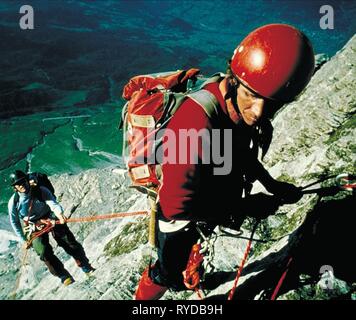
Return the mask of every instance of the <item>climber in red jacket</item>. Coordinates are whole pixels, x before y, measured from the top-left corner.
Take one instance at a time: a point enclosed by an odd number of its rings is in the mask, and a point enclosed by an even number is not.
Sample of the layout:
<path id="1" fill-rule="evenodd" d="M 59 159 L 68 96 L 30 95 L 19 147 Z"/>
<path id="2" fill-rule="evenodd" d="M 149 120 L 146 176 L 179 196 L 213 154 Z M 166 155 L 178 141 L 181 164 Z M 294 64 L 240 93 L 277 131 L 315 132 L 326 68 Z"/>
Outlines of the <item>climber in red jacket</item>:
<path id="1" fill-rule="evenodd" d="M 214 175 L 214 166 L 200 161 L 196 163 L 163 163 L 162 168 L 163 183 L 159 191 L 160 218 L 158 225 L 158 260 L 143 273 L 135 295 L 136 300 L 148 300 L 159 299 L 169 287 L 178 291 L 184 289 L 182 272 L 185 268 L 193 245 L 200 238 L 195 226 L 195 221 L 205 221 L 213 225 L 228 220 L 230 216 L 241 208 L 243 191 L 246 184 L 259 180 L 267 191 L 287 202 L 299 201 L 301 194 L 300 190 L 291 184 L 273 179 L 257 159 L 258 149 L 272 130 L 268 117 L 275 111 L 277 105 L 291 101 L 304 89 L 313 74 L 314 66 L 314 55 L 312 47 L 305 35 L 295 28 L 285 24 L 272 24 L 256 29 L 246 37 L 236 49 L 230 62 L 230 72 L 218 82 L 209 84 L 204 88 L 214 95 L 219 105 L 219 120 L 209 118 L 201 106 L 191 99 L 187 99 L 176 112 L 166 128 L 179 135 L 179 130 L 221 129 L 221 140 L 224 140 L 224 129 L 229 129 L 232 134 L 232 166 L 228 175 Z M 187 145 L 188 160 L 192 154 L 202 161 L 202 145 L 192 149 Z M 178 143 L 176 147 L 177 154 L 182 151 Z"/>

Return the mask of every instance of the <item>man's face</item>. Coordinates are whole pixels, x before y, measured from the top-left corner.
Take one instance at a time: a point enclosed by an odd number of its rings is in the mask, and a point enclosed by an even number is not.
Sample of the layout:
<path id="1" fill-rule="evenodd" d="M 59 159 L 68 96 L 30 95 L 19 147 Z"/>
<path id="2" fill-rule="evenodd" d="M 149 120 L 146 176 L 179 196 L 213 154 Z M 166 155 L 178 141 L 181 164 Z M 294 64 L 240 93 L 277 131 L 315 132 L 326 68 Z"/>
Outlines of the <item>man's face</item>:
<path id="1" fill-rule="evenodd" d="M 29 189 L 29 185 L 27 181 L 25 181 L 19 184 L 16 184 L 14 187 L 17 192 L 23 193 L 27 193 Z"/>
<path id="2" fill-rule="evenodd" d="M 262 116 L 266 100 L 266 99 L 257 95 L 246 87 L 240 84 L 237 90 L 237 102 L 239 110 L 243 119 L 247 125 L 251 126 L 255 125 Z"/>

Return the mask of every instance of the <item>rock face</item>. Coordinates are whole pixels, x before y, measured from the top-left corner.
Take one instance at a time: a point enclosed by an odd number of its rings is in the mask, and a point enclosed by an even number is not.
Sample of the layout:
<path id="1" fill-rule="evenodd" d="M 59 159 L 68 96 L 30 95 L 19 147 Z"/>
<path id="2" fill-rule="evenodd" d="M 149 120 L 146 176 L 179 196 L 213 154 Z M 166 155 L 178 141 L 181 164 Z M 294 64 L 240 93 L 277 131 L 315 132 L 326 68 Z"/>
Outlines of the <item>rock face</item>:
<path id="1" fill-rule="evenodd" d="M 280 206 L 276 213 L 261 221 L 254 238 L 251 254 L 244 268 L 233 299 L 269 299 L 289 261 L 288 273 L 279 292 L 279 299 L 312 299 L 355 298 L 356 266 L 353 257 L 353 230 L 356 218 L 352 211 L 355 206 L 355 193 L 341 191 L 323 195 L 312 194 L 306 195 L 296 204 Z M 280 110 L 273 121 L 274 138 L 264 162 L 274 178 L 304 186 L 325 176 L 354 171 L 356 132 L 355 128 L 356 90 L 355 64 L 356 58 L 356 35 L 344 48 L 317 71 L 306 89 L 297 100 Z M 34 252 L 30 250 L 24 266 L 20 269 L 22 253 L 20 247 L 4 221 L 0 221 L 0 236 L 0 299 L 131 299 L 142 271 L 148 263 L 150 249 L 147 243 L 147 216 L 82 223 L 74 223 L 70 225 L 72 231 L 83 244 L 89 258 L 96 270 L 91 278 L 87 278 L 61 248 L 54 249 L 76 280 L 70 287 L 63 287 L 58 279 L 50 275 Z M 75 176 L 63 175 L 52 178 L 59 198 L 68 215 L 73 217 L 90 216 L 118 212 L 148 210 L 148 202 L 144 195 L 129 188 L 130 182 L 124 170 L 109 168 L 100 170 L 92 169 Z M 243 235 L 239 237 L 228 236 L 220 231 L 214 245 L 214 271 L 206 277 L 205 290 L 208 299 L 226 299 L 236 274 L 236 268 L 241 262 L 253 222 L 252 218 L 248 218 L 243 225 Z M 196 295 L 189 291 L 179 293 L 167 292 L 162 299 L 197 299 Z M 263 188 L 256 183 L 253 192 L 260 192 Z M 333 185 L 333 180 L 326 180 L 322 186 Z M 328 274 L 330 279 L 324 280 Z"/>

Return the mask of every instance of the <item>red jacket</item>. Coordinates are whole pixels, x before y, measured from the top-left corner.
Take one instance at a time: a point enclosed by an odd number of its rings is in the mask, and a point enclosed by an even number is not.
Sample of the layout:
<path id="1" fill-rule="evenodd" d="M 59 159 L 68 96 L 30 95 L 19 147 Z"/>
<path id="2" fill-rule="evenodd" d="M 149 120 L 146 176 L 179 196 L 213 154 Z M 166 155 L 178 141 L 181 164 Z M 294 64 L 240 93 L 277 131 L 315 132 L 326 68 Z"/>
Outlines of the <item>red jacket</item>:
<path id="1" fill-rule="evenodd" d="M 209 118 L 200 105 L 190 99 L 183 103 L 169 123 L 167 128 L 173 130 L 178 137 L 179 129 L 214 129 L 232 129 L 233 138 L 232 153 L 232 169 L 229 175 L 213 175 L 214 164 L 189 163 L 185 164 L 162 164 L 163 182 L 159 192 L 160 204 L 164 217 L 168 219 L 195 220 L 209 220 L 213 221 L 221 219 L 226 215 L 235 213 L 238 208 L 238 203 L 241 198 L 243 185 L 243 175 L 252 165 L 256 160 L 249 147 L 251 140 L 252 128 L 247 126 L 241 119 L 237 126 L 228 116 L 225 102 L 218 87 L 218 83 L 212 83 L 205 88 L 215 95 L 219 102 L 222 113 L 217 122 Z M 201 144 L 197 151 L 200 160 L 202 156 Z M 178 159 L 179 145 L 177 142 L 176 153 Z M 188 143 L 188 151 L 190 147 Z"/>

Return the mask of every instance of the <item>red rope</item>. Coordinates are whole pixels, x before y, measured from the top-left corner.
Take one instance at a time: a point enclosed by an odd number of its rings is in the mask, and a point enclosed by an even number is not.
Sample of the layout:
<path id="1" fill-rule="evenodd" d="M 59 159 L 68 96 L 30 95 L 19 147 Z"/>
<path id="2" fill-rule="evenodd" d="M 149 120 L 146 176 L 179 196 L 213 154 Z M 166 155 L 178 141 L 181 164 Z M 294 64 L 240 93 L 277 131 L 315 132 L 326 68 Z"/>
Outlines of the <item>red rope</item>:
<path id="1" fill-rule="evenodd" d="M 203 298 L 199 289 L 200 278 L 199 269 L 204 257 L 200 252 L 201 248 L 201 244 L 194 244 L 192 247 L 191 251 L 186 268 L 182 273 L 183 275 L 183 281 L 185 285 L 187 288 L 192 290 L 194 289 L 200 299 L 204 299 Z"/>
<path id="2" fill-rule="evenodd" d="M 26 249 L 28 249 L 31 245 L 34 240 L 44 234 L 48 232 L 54 228 L 54 226 L 51 222 L 50 220 L 42 220 L 39 225 L 45 225 L 41 230 L 34 232 L 31 234 L 31 238 L 26 242 L 27 244 Z"/>
<path id="3" fill-rule="evenodd" d="M 196 286 L 195 291 L 200 300 L 203 300 L 204 298 L 200 289 L 198 288 L 200 287 L 197 287 Z"/>
<path id="4" fill-rule="evenodd" d="M 238 282 L 239 279 L 241 275 L 244 265 L 246 261 L 251 248 L 251 244 L 252 242 L 253 241 L 249 240 L 247 247 L 245 251 L 243 259 L 240 266 L 238 268 L 234 283 L 232 288 L 229 294 L 228 299 L 228 300 L 232 300 L 232 298 L 236 289 Z"/>
<path id="5" fill-rule="evenodd" d="M 289 269 L 289 266 L 293 259 L 294 258 L 290 257 L 287 264 L 286 269 L 283 273 L 280 279 L 279 280 L 277 285 L 271 297 L 271 300 L 275 300 L 280 289 L 283 283 L 287 273 Z"/>
<path id="6" fill-rule="evenodd" d="M 340 187 L 344 189 L 351 188 L 356 188 L 356 184 L 345 184 L 347 185 L 343 185 Z"/>
<path id="7" fill-rule="evenodd" d="M 229 293 L 228 300 L 232 300 L 234 294 L 237 287 L 238 281 L 240 277 L 249 253 L 251 249 L 252 239 L 258 225 L 258 221 L 254 226 L 248 243 L 245 251 L 244 256 L 242 260 L 240 265 L 237 270 L 237 274 L 235 278 L 233 286 Z"/>

